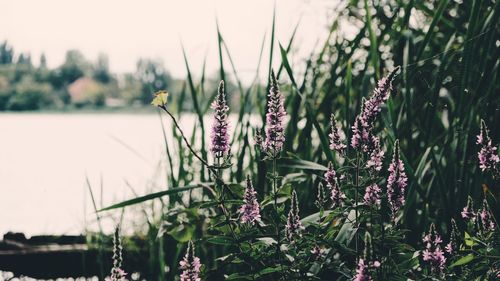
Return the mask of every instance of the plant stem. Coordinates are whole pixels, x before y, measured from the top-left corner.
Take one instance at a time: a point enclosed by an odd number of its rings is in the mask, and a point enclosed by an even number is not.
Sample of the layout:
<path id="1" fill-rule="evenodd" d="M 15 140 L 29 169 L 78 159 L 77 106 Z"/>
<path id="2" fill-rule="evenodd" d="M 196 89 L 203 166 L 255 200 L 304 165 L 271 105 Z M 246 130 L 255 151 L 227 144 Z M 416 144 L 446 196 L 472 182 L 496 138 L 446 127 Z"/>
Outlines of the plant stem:
<path id="1" fill-rule="evenodd" d="M 382 207 L 380 207 L 380 217 L 381 235 L 381 247 L 380 249 L 382 254 L 385 250 L 385 245 L 384 247 L 385 241 L 385 235 L 384 218 L 382 212 Z M 379 268 L 382 278 L 384 275 L 384 263 L 382 263 L 381 267 Z"/>
<path id="2" fill-rule="evenodd" d="M 280 215 L 278 211 L 277 201 L 278 197 L 277 190 L 278 192 L 278 185 L 277 178 L 278 180 L 277 167 L 277 156 L 276 149 L 277 148 L 273 147 L 273 190 L 274 204 L 276 215 L 276 233 L 277 241 L 276 254 L 277 254 L 281 269 L 282 278 L 287 281 L 286 275 L 284 274 L 282 262 L 281 252 L 280 223 Z"/>
<path id="3" fill-rule="evenodd" d="M 279 219 L 280 221 L 279 216 L 277 202 L 277 175 L 276 168 L 277 162 L 275 156 L 273 159 L 273 188 L 274 206 L 277 218 L 276 224 L 277 240 L 278 249 L 277 250 L 279 253 L 280 238 Z"/>
<path id="4" fill-rule="evenodd" d="M 160 106 L 169 116 L 172 120 L 175 126 L 180 133 L 186 145 L 190 151 L 197 159 L 201 161 L 203 165 L 207 167 L 212 173 L 216 177 L 215 182 L 217 198 L 219 202 L 219 206 L 228 223 L 230 231 L 235 241 L 240 252 L 243 254 L 243 250 L 239 244 L 238 239 L 235 232 L 230 220 L 230 215 L 223 203 L 223 190 L 226 186 L 223 182 L 221 172 L 220 157 L 217 157 L 217 167 L 215 170 L 213 166 L 209 165 L 207 161 L 202 158 L 196 153 L 187 139 L 183 131 L 179 125 L 175 117 L 167 110 L 165 106 Z"/>
<path id="5" fill-rule="evenodd" d="M 196 153 L 190 144 L 185 135 L 183 131 L 177 121 L 175 117 L 167 110 L 165 106 L 160 106 L 161 110 L 162 109 L 169 115 L 178 131 L 179 131 L 186 145 L 193 155 L 199 160 L 209 169 L 215 174 L 217 174 L 211 166 L 202 158 Z"/>
<path id="6" fill-rule="evenodd" d="M 221 178 L 222 178 L 221 174 L 220 163 L 220 157 L 217 157 L 217 176 L 218 180 L 216 181 L 218 186 L 219 184 L 221 185 L 217 187 L 219 205 L 225 217 L 228 224 L 233 237 L 233 238 L 237 244 L 241 252 L 241 249 L 239 245 L 238 240 L 231 223 L 230 216 L 230 215 L 227 209 L 224 205 L 224 201 L 223 194 L 224 185 L 219 183 L 223 182 L 222 181 Z"/>
<path id="7" fill-rule="evenodd" d="M 355 201 L 354 205 L 355 211 L 355 221 L 356 229 L 355 240 L 356 260 L 357 264 L 359 261 L 359 246 L 358 248 L 359 239 L 358 230 L 359 232 L 358 212 L 358 203 L 359 175 L 359 151 L 357 151 L 356 154 L 356 166 L 355 187 Z"/>
<path id="8" fill-rule="evenodd" d="M 214 167 L 209 165 L 208 162 L 198 155 L 189 142 L 186 137 L 183 131 L 177 121 L 175 117 L 169 112 L 165 106 L 158 106 L 165 111 L 172 120 L 175 126 L 181 135 L 186 145 L 190 151 L 197 159 L 201 161 L 203 165 L 207 167 L 211 173 L 215 176 L 215 184 L 216 190 L 219 184 L 220 188 L 214 192 L 214 195 L 217 194 L 217 199 L 219 202 L 219 206 L 227 221 L 232 235 L 237 245 L 237 247 L 242 254 L 244 253 L 238 241 L 236 234 L 232 225 L 230 221 L 230 215 L 223 203 L 222 192 L 223 194 L 223 189 L 227 187 L 222 181 L 220 159 L 221 158 L 217 157 L 217 169 L 214 169 Z M 276 158 L 274 161 L 274 169 L 275 179 L 274 183 L 276 187 L 276 173 L 275 169 L 276 165 Z M 278 250 L 280 249 L 279 236 L 279 229 L 277 226 L 278 234 Z M 277 212 L 277 197 L 275 197 L 275 206 Z"/>
<path id="9" fill-rule="evenodd" d="M 217 169 L 216 178 L 217 176 L 216 185 L 216 186 L 220 184 L 217 189 L 219 205 L 221 209 L 221 210 L 224 215 L 229 227 L 232 236 L 240 253 L 243 254 L 244 252 L 238 240 L 239 240 L 234 230 L 234 228 L 231 222 L 231 218 L 230 214 L 227 209 L 224 205 L 223 191 L 225 186 L 222 181 L 222 171 L 220 168 L 221 166 L 220 162 L 221 158 L 217 156 Z M 253 264 L 247 263 L 251 268 L 253 268 Z"/>

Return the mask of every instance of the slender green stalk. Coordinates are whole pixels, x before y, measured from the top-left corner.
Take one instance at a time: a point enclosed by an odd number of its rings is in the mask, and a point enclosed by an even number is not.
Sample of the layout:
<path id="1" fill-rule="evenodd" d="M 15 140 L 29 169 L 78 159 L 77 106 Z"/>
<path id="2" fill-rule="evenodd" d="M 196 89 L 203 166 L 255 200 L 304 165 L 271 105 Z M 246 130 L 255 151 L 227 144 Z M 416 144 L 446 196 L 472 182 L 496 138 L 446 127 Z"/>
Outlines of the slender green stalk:
<path id="1" fill-rule="evenodd" d="M 178 184 L 175 178 L 171 154 L 167 139 L 167 138 L 163 122 L 161 116 L 161 111 L 158 111 L 158 112 L 160 119 L 160 123 L 162 131 L 162 134 L 165 145 L 166 154 L 170 172 L 170 182 L 171 180 L 173 186 L 177 186 Z"/>
<path id="2" fill-rule="evenodd" d="M 177 121 L 175 117 L 167 110 L 165 106 L 161 106 L 159 107 L 165 111 L 170 117 L 174 124 L 174 125 L 180 133 L 186 145 L 193 155 L 194 156 L 200 161 L 215 174 L 217 174 L 215 170 L 204 159 L 196 153 L 187 139 L 183 131 Z"/>
<path id="3" fill-rule="evenodd" d="M 277 201 L 278 194 L 277 191 L 277 173 L 276 169 L 277 163 L 275 156 L 273 159 L 273 186 L 274 207 L 276 214 L 277 219 L 276 220 L 276 226 L 277 246 L 277 253 L 279 257 L 280 255 L 280 230 L 279 226 L 280 218 L 278 210 Z"/>
<path id="4" fill-rule="evenodd" d="M 286 275 L 284 272 L 283 268 L 281 252 L 281 248 L 280 225 L 280 216 L 277 203 L 278 203 L 277 198 L 278 200 L 278 185 L 277 162 L 276 149 L 277 148 L 273 147 L 273 169 L 273 187 L 274 207 L 276 214 L 276 235 L 277 239 L 276 252 L 280 265 L 282 277 L 285 280 L 287 280 Z"/>
<path id="5" fill-rule="evenodd" d="M 355 212 L 355 223 L 356 229 L 355 240 L 356 260 L 358 263 L 360 254 L 359 251 L 359 245 L 358 247 L 359 239 L 359 230 L 358 211 L 359 184 L 360 185 L 359 181 L 360 159 L 359 155 L 360 155 L 359 151 L 358 150 L 356 153 L 356 165 L 355 186 L 355 200 L 354 204 Z"/>
<path id="6" fill-rule="evenodd" d="M 98 212 L 98 210 L 95 198 L 92 189 L 89 179 L 86 176 L 86 182 L 92 202 L 96 216 L 97 222 L 98 222 L 99 232 L 98 238 L 97 240 L 98 250 L 99 270 L 100 268 L 101 279 L 103 279 L 105 275 L 104 270 L 103 263 L 104 259 L 103 254 L 103 230 L 101 220 L 101 218 Z"/>
<path id="7" fill-rule="evenodd" d="M 218 197 L 219 205 L 221 210 L 224 215 L 229 227 L 231 234 L 236 245 L 241 255 L 245 252 L 242 248 L 231 221 L 231 216 L 229 212 L 224 204 L 224 189 L 228 187 L 227 186 L 223 184 L 222 179 L 221 158 L 222 157 L 217 157 L 216 159 L 217 165 L 216 163 L 217 175 L 217 181 L 216 185 L 219 185 L 219 183 L 222 183 L 218 188 L 216 189 L 219 194 Z M 245 261 L 245 263 L 249 265 L 252 269 L 252 273 L 253 271 L 253 265 L 250 263 Z"/>

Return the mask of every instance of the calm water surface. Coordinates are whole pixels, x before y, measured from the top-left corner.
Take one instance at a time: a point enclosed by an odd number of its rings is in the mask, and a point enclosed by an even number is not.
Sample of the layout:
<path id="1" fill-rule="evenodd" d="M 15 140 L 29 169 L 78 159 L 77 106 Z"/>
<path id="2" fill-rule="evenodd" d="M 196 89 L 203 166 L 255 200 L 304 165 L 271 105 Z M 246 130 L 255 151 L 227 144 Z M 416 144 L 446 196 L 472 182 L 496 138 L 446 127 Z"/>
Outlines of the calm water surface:
<path id="1" fill-rule="evenodd" d="M 157 114 L 33 114 L 0 114 L 0 235 L 8 231 L 24 232 L 29 235 L 40 234 L 72 234 L 81 233 L 88 222 L 94 219 L 93 209 L 86 184 L 87 176 L 97 198 L 98 208 L 133 196 L 127 182 L 140 194 L 153 190 L 157 190 L 166 185 L 165 175 L 164 148 L 160 120 Z M 186 115 L 181 122 L 185 128 L 192 128 L 195 123 L 194 116 Z M 164 121 L 165 126 L 169 127 L 169 121 Z M 103 188 L 101 197 L 101 178 Z"/>

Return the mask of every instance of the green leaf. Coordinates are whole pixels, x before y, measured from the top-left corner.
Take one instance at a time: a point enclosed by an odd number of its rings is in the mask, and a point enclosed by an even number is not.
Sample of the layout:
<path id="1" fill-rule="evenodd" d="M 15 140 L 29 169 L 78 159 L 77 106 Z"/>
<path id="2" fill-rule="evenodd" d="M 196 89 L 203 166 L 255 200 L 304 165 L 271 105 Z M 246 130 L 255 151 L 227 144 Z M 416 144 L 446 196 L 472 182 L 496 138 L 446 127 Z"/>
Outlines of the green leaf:
<path id="1" fill-rule="evenodd" d="M 353 223 L 355 220 L 355 210 L 351 210 L 348 215 L 348 216 L 340 230 L 335 239 L 336 242 L 346 245 L 348 245 L 353 238 L 357 230 L 357 229 L 353 227 Z"/>
<path id="2" fill-rule="evenodd" d="M 189 241 L 192 240 L 193 235 L 195 231 L 195 227 L 188 225 L 182 224 L 169 231 L 168 234 L 178 241 L 184 243 Z"/>
<path id="3" fill-rule="evenodd" d="M 280 48 L 282 60 L 282 62 L 292 83 L 293 89 L 295 90 L 295 94 L 299 96 L 305 103 L 307 118 L 313 125 L 317 132 L 320 139 L 323 150 L 329 161 L 333 161 L 335 160 L 332 152 L 329 148 L 329 142 L 318 121 L 316 117 L 313 113 L 314 112 L 310 105 L 307 101 L 305 96 L 301 93 L 295 79 L 287 57 L 287 53 L 285 49 L 280 44 Z"/>
<path id="4" fill-rule="evenodd" d="M 474 246 L 476 243 L 472 238 L 466 231 L 465 234 L 465 244 L 470 247 Z"/>
<path id="5" fill-rule="evenodd" d="M 200 204 L 198 208 L 202 209 L 207 208 L 213 207 L 218 205 L 219 203 L 215 201 L 207 201 L 209 202 L 204 202 Z M 224 200 L 224 205 L 241 205 L 245 202 L 242 200 Z"/>
<path id="6" fill-rule="evenodd" d="M 293 85 L 298 89 L 297 84 L 294 77 L 291 66 L 290 67 L 289 61 L 287 57 L 287 51 L 283 48 L 281 44 L 279 44 L 281 56 L 282 58 L 282 62 L 285 69 L 286 70 Z"/>
<path id="7" fill-rule="evenodd" d="M 376 35 L 374 29 L 373 31 L 372 22 L 372 18 L 370 10 L 370 8 L 368 5 L 368 1 L 364 0 L 364 5 L 366 17 L 366 25 L 369 33 L 370 47 L 370 56 L 373 68 L 374 68 L 376 75 L 377 73 L 377 78 L 379 77 L 378 58 L 378 47 Z"/>
<path id="8" fill-rule="evenodd" d="M 329 211 L 324 211 L 323 214 L 320 214 L 320 212 L 315 213 L 306 217 L 301 220 L 301 221 L 305 228 L 306 227 L 313 223 L 318 223 L 320 218 L 321 217 L 325 217 L 329 215 L 332 211 L 328 210 Z"/>
<path id="9" fill-rule="evenodd" d="M 216 258 L 217 261 L 223 261 L 230 260 L 235 258 L 235 255 L 233 254 L 229 254 L 221 257 Z"/>
<path id="10" fill-rule="evenodd" d="M 277 243 L 277 242 L 274 238 L 268 237 L 263 237 L 255 239 L 257 240 L 264 243 L 265 245 L 269 246 Z"/>
<path id="11" fill-rule="evenodd" d="M 313 274 L 313 275 L 317 275 L 320 272 L 321 268 L 321 264 L 317 263 L 319 262 L 314 262 L 309 269 L 309 272 Z"/>
<path id="12" fill-rule="evenodd" d="M 277 266 L 275 267 L 269 267 L 262 270 L 257 274 L 260 276 L 261 276 L 273 273 L 278 272 L 281 270 L 281 267 Z"/>
<path id="13" fill-rule="evenodd" d="M 324 166 L 310 161 L 298 159 L 288 158 L 283 158 L 279 160 L 279 165 L 282 166 L 292 168 L 305 170 L 309 170 L 326 171 L 327 167 Z"/>
<path id="14" fill-rule="evenodd" d="M 473 254 L 469 254 L 461 258 L 451 265 L 451 267 L 460 266 L 466 264 L 470 262 L 475 258 Z"/>
<path id="15" fill-rule="evenodd" d="M 274 205 L 274 197 L 270 196 L 266 196 L 266 197 L 261 203 L 261 207 L 264 208 L 267 206 L 272 205 L 270 206 Z M 286 202 L 289 198 L 288 194 L 287 196 L 279 196 L 277 199 L 277 203 L 280 204 Z"/>
<path id="16" fill-rule="evenodd" d="M 204 202 L 199 205 L 198 208 L 201 209 L 209 208 L 217 206 L 219 203 L 215 201 L 210 201 L 208 202 Z"/>
<path id="17" fill-rule="evenodd" d="M 449 2 L 449 0 L 444 0 L 439 2 L 439 5 L 433 17 L 432 16 L 432 21 L 425 35 L 425 37 L 420 47 L 416 57 L 415 61 L 419 61 L 421 58 L 425 48 L 434 34 L 434 30 L 437 24 L 442 17 L 444 11 Z"/>
<path id="18" fill-rule="evenodd" d="M 216 236 L 214 237 L 208 238 L 207 241 L 209 243 L 220 245 L 232 245 L 233 243 L 232 239 L 228 238 L 229 237 L 220 236 Z"/>
<path id="19" fill-rule="evenodd" d="M 167 190 L 149 194 L 147 195 L 138 197 L 118 203 L 101 209 L 96 212 L 100 212 L 124 207 L 140 203 L 158 198 L 185 191 L 203 187 L 203 185 L 201 184 L 196 184 L 194 185 L 189 185 L 181 187 L 175 187 Z"/>
<path id="20" fill-rule="evenodd" d="M 242 275 L 238 273 L 233 273 L 226 277 L 225 280 L 254 280 L 254 278 L 252 276 L 248 275 Z"/>

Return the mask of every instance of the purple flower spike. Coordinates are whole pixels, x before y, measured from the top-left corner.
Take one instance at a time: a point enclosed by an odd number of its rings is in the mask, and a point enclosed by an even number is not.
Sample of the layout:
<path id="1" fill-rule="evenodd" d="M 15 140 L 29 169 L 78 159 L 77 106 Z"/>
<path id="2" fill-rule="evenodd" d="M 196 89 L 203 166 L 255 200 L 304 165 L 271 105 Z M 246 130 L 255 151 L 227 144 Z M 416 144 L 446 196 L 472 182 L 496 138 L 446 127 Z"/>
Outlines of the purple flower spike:
<path id="1" fill-rule="evenodd" d="M 327 199 L 325 193 L 324 187 L 322 183 L 320 183 L 318 184 L 317 193 L 317 199 L 315 203 L 317 207 L 321 210 L 323 209 L 326 203 Z"/>
<path id="2" fill-rule="evenodd" d="M 301 230 L 304 228 L 300 220 L 299 211 L 298 201 L 296 192 L 294 191 L 292 192 L 291 205 L 290 210 L 288 214 L 287 223 L 285 229 L 286 236 L 289 241 L 293 242 L 294 238 L 296 235 L 300 235 Z"/>
<path id="3" fill-rule="evenodd" d="M 362 140 L 362 134 L 363 132 L 362 127 L 361 120 L 359 116 L 357 116 L 352 127 L 353 135 L 352 133 L 351 141 L 351 145 L 353 148 L 357 148 L 361 146 Z M 362 113 L 364 110 L 364 106 L 362 103 L 361 108 Z M 363 101 L 365 100 L 363 97 Z"/>
<path id="4" fill-rule="evenodd" d="M 254 142 L 254 143 L 257 147 L 262 148 L 263 146 L 263 142 L 264 142 L 260 129 L 256 128 L 255 127 Z"/>
<path id="5" fill-rule="evenodd" d="M 365 246 L 363 258 L 360 258 L 356 269 L 356 274 L 353 279 L 355 281 L 373 281 L 372 275 L 376 272 L 374 272 L 376 268 L 380 267 L 381 263 L 373 258 L 373 251 L 371 243 L 371 238 L 367 231 L 365 235 Z"/>
<path id="6" fill-rule="evenodd" d="M 394 151 L 393 158 L 388 170 L 389 172 L 389 176 L 387 182 L 387 191 L 388 199 L 391 208 L 393 220 L 395 220 L 398 210 L 404 205 L 405 201 L 405 189 L 407 185 L 407 177 L 405 173 L 403 163 L 400 159 L 400 153 L 399 140 L 396 140 L 394 147 Z"/>
<path id="7" fill-rule="evenodd" d="M 483 202 L 482 209 L 479 210 L 477 215 L 477 219 L 480 223 L 480 227 L 481 233 L 486 235 L 490 233 L 495 231 L 496 227 L 493 217 L 490 210 L 489 205 L 486 199 L 484 199 Z"/>
<path id="8" fill-rule="evenodd" d="M 370 263 L 366 263 L 364 259 L 359 259 L 358 264 L 356 270 L 356 274 L 353 280 L 356 281 L 372 281 L 373 279 L 370 272 L 374 269 L 380 267 L 380 262 L 376 261 Z"/>
<path id="9" fill-rule="evenodd" d="M 261 217 L 260 212 L 260 207 L 256 197 L 256 191 L 255 191 L 251 180 L 249 175 L 247 175 L 245 192 L 243 200 L 244 200 L 244 203 L 239 210 L 242 215 L 241 218 L 241 223 L 247 223 L 251 225 L 254 225 L 256 221 L 259 221 Z"/>
<path id="10" fill-rule="evenodd" d="M 458 251 L 459 250 L 461 233 L 459 231 L 456 223 L 454 219 L 451 219 L 451 231 L 449 243 L 445 246 L 445 251 L 451 256 L 455 255 Z"/>
<path id="11" fill-rule="evenodd" d="M 342 205 L 346 197 L 344 193 L 340 190 L 340 188 L 336 174 L 336 173 L 333 167 L 333 163 L 329 161 L 328 169 L 325 173 L 324 175 L 326 184 L 326 186 L 330 191 L 330 197 L 332 201 L 332 208 L 334 208 L 338 207 Z"/>
<path id="12" fill-rule="evenodd" d="M 474 220 L 475 214 L 475 212 L 473 206 L 473 200 L 469 195 L 468 197 L 467 204 L 463 209 L 461 213 L 462 218 L 463 218 L 468 221 L 473 220 Z"/>
<path id="13" fill-rule="evenodd" d="M 119 227 L 117 227 L 114 234 L 113 241 L 113 267 L 111 271 L 111 276 L 105 278 L 105 281 L 123 281 L 125 280 L 126 272 L 121 269 L 122 259 L 123 261 L 122 254 L 122 250 L 121 241 L 119 233 Z"/>
<path id="14" fill-rule="evenodd" d="M 282 150 L 285 141 L 284 128 L 284 120 L 286 116 L 286 112 L 284 106 L 284 98 L 279 90 L 278 83 L 274 74 L 272 71 L 271 76 L 271 84 L 268 96 L 267 106 L 266 123 L 266 136 L 265 141 L 262 147 L 271 157 L 276 158 Z"/>
<path id="15" fill-rule="evenodd" d="M 194 255 L 194 244 L 190 241 L 189 241 L 186 253 L 182 261 L 180 261 L 180 268 L 182 271 L 180 278 L 181 281 L 201 281 L 201 278 L 199 276 L 201 266 L 200 259 Z"/>
<path id="16" fill-rule="evenodd" d="M 425 249 L 422 253 L 424 262 L 427 262 L 431 268 L 431 272 L 438 274 L 441 274 L 444 268 L 446 260 L 444 256 L 444 252 L 442 251 L 441 246 L 442 241 L 441 237 L 437 232 L 433 223 L 430 227 L 429 233 L 424 236 L 423 241 L 425 245 Z"/>
<path id="17" fill-rule="evenodd" d="M 399 71 L 400 67 L 398 66 L 387 76 L 378 81 L 377 86 L 368 100 L 363 100 L 361 112 L 357 117 L 352 128 L 353 130 L 353 134 L 351 140 L 351 146 L 354 148 L 362 148 L 364 152 L 368 152 L 371 145 L 371 132 L 376 118 L 381 110 L 381 106 L 386 102 L 389 97 L 396 74 Z"/>
<path id="18" fill-rule="evenodd" d="M 498 169 L 498 163 L 500 162 L 500 158 L 497 152 L 497 147 L 492 145 L 492 141 L 488 134 L 489 132 L 484 120 L 481 120 L 481 131 L 477 138 L 477 144 L 481 146 L 479 153 L 478 151 L 479 166 L 482 171 L 492 171 L 494 175 L 498 174 L 499 170 Z"/>
<path id="19" fill-rule="evenodd" d="M 365 204 L 372 207 L 380 207 L 381 203 L 381 195 L 382 189 L 375 183 L 368 186 L 365 191 L 364 200 Z"/>
<path id="20" fill-rule="evenodd" d="M 372 146 L 370 154 L 370 158 L 367 162 L 366 167 L 368 168 L 372 168 L 376 171 L 380 171 L 382 168 L 382 161 L 384 157 L 384 151 L 381 149 L 380 140 L 377 136 L 372 136 L 372 143 L 371 141 Z"/>
<path id="21" fill-rule="evenodd" d="M 369 277 L 368 267 L 365 263 L 363 259 L 359 259 L 356 271 L 356 275 L 354 279 L 354 281 L 371 281 L 373 280 L 370 275 Z"/>
<path id="22" fill-rule="evenodd" d="M 224 89 L 224 83 L 225 82 L 221 81 L 218 89 L 218 93 L 214 101 L 211 106 L 214 111 L 211 136 L 211 151 L 215 159 L 216 158 L 221 158 L 227 155 L 229 150 L 229 134 L 228 129 L 229 125 L 228 120 L 228 115 L 227 115 L 229 108 L 226 101 L 226 95 Z"/>
<path id="23" fill-rule="evenodd" d="M 341 155 L 343 155 L 346 147 L 346 145 L 343 141 L 342 137 L 341 136 L 341 132 L 343 136 L 343 134 L 342 130 L 337 126 L 337 122 L 336 121 L 335 116 L 332 112 L 330 120 L 330 129 L 331 131 L 329 135 L 330 146 L 329 146 L 331 150 L 335 150 L 337 152 Z"/>

